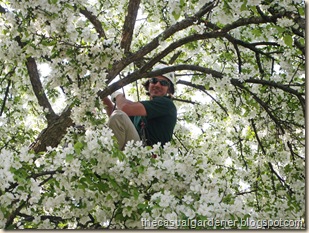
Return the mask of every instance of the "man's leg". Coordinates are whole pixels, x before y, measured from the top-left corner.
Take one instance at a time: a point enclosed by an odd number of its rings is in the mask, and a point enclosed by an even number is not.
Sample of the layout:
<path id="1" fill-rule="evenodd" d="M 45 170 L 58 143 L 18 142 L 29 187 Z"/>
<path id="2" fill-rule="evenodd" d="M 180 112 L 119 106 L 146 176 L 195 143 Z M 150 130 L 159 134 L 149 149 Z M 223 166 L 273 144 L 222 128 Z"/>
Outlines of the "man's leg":
<path id="1" fill-rule="evenodd" d="M 108 125 L 112 130 L 114 134 L 118 141 L 119 147 L 119 149 L 123 150 L 127 142 L 132 140 L 136 141 L 140 141 L 141 140 L 136 129 L 134 125 L 130 119 L 127 114 L 120 110 L 115 110 L 110 117 L 109 122 L 108 120 Z"/>

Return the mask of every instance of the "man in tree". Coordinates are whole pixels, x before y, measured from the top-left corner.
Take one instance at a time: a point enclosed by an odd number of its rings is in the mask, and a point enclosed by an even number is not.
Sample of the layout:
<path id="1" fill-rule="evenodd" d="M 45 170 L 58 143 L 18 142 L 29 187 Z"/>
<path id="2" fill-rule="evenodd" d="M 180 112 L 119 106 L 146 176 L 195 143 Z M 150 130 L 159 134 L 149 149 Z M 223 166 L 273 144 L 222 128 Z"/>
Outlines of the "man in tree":
<path id="1" fill-rule="evenodd" d="M 167 142 L 171 140 L 177 117 L 177 110 L 172 100 L 172 96 L 174 93 L 174 72 L 164 74 L 164 76 L 159 76 L 150 78 L 143 84 L 147 91 L 147 95 L 150 95 L 150 100 L 135 102 L 128 100 L 122 92 L 116 91 L 111 96 L 111 100 L 107 97 L 103 99 L 103 103 L 105 104 L 107 113 L 110 118 L 108 123 L 119 143 L 119 149 L 123 150 L 127 142 L 132 140 L 137 141 L 142 140 L 144 145 L 148 145 L 151 146 L 159 142 L 163 145 Z M 157 66 L 155 69 L 164 68 L 161 66 Z M 117 108 L 115 110 L 112 100 Z"/>

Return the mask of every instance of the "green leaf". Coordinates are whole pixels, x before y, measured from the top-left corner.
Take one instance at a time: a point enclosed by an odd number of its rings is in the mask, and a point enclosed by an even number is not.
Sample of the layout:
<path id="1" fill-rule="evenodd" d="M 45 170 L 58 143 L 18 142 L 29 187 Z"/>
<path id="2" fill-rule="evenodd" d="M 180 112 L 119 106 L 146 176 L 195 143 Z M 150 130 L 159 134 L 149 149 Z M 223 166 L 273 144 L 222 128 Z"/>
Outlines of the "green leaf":
<path id="1" fill-rule="evenodd" d="M 138 192 L 137 188 L 133 188 L 133 191 L 134 199 L 137 200 L 139 196 L 139 192 Z"/>
<path id="2" fill-rule="evenodd" d="M 128 198 L 132 196 L 128 193 L 128 192 L 121 190 L 121 197 L 123 197 Z"/>
<path id="3" fill-rule="evenodd" d="M 79 142 L 75 143 L 74 148 L 77 154 L 80 154 L 82 149 L 83 149 L 84 145 L 82 144 L 84 143 Z"/>
<path id="4" fill-rule="evenodd" d="M 108 184 L 104 183 L 99 183 L 97 186 L 99 190 L 103 192 L 107 192 L 109 189 L 109 188 Z"/>
<path id="5" fill-rule="evenodd" d="M 46 40 L 42 40 L 41 43 L 42 45 L 47 46 L 52 46 L 57 44 L 57 41 L 53 40 L 52 41 Z"/>
<path id="6" fill-rule="evenodd" d="M 106 198 L 106 200 L 113 200 L 113 198 L 109 193 Z"/>
<path id="7" fill-rule="evenodd" d="M 293 39 L 291 35 L 285 35 L 283 38 L 284 41 L 287 46 L 292 47 L 293 45 Z"/>
<path id="8" fill-rule="evenodd" d="M 113 187 L 113 188 L 117 189 L 118 188 L 118 184 L 117 183 L 114 179 L 110 179 L 110 182 Z"/>
<path id="9" fill-rule="evenodd" d="M 300 15 L 303 16 L 305 16 L 305 7 L 300 7 L 298 10 Z"/>
<path id="10" fill-rule="evenodd" d="M 286 29 L 279 26 L 275 26 L 276 30 L 277 28 L 278 33 L 283 33 L 285 30 Z M 270 26 L 267 27 L 272 28 Z"/>
<path id="11" fill-rule="evenodd" d="M 58 0 L 49 0 L 48 2 L 51 4 L 57 4 Z"/>
<path id="12" fill-rule="evenodd" d="M 148 204 L 144 203 L 139 203 L 137 206 L 138 209 L 142 209 L 142 210 L 147 208 Z"/>
<path id="13" fill-rule="evenodd" d="M 244 11 L 248 9 L 247 5 L 247 1 L 244 1 L 242 5 L 241 6 L 240 11 Z"/>
<path id="14" fill-rule="evenodd" d="M 174 15 L 175 20 L 178 20 L 180 16 L 180 13 L 178 13 L 174 11 L 172 13 L 173 17 Z"/>
<path id="15" fill-rule="evenodd" d="M 137 169 L 139 174 L 143 173 L 145 169 L 145 167 L 143 166 L 139 166 L 141 167 L 137 167 L 139 168 Z"/>
<path id="16" fill-rule="evenodd" d="M 73 159 L 74 158 L 72 154 L 67 154 L 66 157 L 66 162 L 71 162 Z"/>

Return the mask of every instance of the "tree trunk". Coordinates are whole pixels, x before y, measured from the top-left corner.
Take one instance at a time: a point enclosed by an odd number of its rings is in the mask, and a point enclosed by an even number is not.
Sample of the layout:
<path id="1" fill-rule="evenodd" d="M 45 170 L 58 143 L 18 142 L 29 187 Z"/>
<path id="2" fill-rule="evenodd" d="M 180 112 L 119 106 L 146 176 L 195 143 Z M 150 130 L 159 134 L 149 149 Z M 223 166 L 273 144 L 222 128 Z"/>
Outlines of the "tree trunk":
<path id="1" fill-rule="evenodd" d="M 40 134 L 35 141 L 30 146 L 30 150 L 32 150 L 36 153 L 46 151 L 47 147 L 51 146 L 52 147 L 56 147 L 61 141 L 64 136 L 67 132 L 67 128 L 73 125 L 73 122 L 71 118 L 70 119 L 71 110 L 72 109 L 68 108 L 58 117 L 50 123 L 48 125 Z"/>

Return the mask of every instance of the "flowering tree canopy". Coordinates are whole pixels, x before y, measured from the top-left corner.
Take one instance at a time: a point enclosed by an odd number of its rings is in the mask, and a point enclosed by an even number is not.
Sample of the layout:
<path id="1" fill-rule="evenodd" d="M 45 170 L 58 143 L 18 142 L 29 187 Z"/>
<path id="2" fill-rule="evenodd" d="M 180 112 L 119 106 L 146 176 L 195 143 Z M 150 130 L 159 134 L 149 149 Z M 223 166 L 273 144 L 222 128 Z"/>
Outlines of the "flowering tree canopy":
<path id="1" fill-rule="evenodd" d="M 0 228 L 10 229 L 31 228 L 51 229 L 152 228 L 194 228 L 198 229 L 223 228 L 304 228 L 305 207 L 305 3 L 301 0 L 179 0 L 175 1 L 161 0 L 154 1 L 140 0 L 0 0 L 0 7 L 0 139 Z M 174 100 L 178 110 L 178 120 L 172 141 L 164 146 L 143 147 L 141 142 L 129 143 L 123 151 L 118 150 L 117 143 L 107 124 L 107 117 L 101 99 L 124 87 L 128 99 L 147 99 L 142 85 L 144 78 L 175 71 L 177 84 Z M 152 72 L 152 67 L 159 63 L 168 64 L 166 68 Z M 214 220 L 220 220 L 220 224 L 209 224 Z M 230 224 L 222 224 L 222 220 L 231 220 Z"/>

